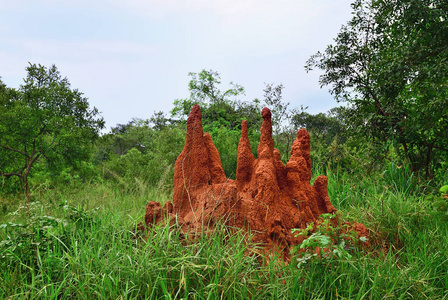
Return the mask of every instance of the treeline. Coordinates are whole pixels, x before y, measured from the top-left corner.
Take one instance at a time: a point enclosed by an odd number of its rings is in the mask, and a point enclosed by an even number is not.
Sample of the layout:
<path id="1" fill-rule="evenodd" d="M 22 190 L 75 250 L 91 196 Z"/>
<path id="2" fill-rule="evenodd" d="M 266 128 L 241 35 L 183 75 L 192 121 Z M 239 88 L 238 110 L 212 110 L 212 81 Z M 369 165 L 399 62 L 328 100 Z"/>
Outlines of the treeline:
<path id="1" fill-rule="evenodd" d="M 344 108 L 334 109 L 330 112 L 313 115 L 306 112 L 306 108 L 296 109 L 289 109 L 289 103 L 284 102 L 282 98 L 283 85 L 266 84 L 263 98 L 247 102 L 238 99 L 244 94 L 244 87 L 231 84 L 231 88 L 224 91 L 220 88 L 220 77 L 217 72 L 204 70 L 199 73 L 190 73 L 191 79 L 189 84 L 190 98 L 175 100 L 169 116 L 159 111 L 146 120 L 135 119 L 126 124 L 119 124 L 98 140 L 93 162 L 97 166 L 101 166 L 102 177 L 121 183 L 125 187 L 132 187 L 133 182 L 142 180 L 150 184 L 168 185 L 172 184 L 174 162 L 182 150 L 185 141 L 186 129 L 186 121 L 193 105 L 200 104 L 204 131 L 210 133 L 220 154 L 225 173 L 230 179 L 235 177 L 237 158 L 237 150 L 242 120 L 247 120 L 249 129 L 249 137 L 254 155 L 259 141 L 262 120 L 261 111 L 263 107 L 271 107 L 273 114 L 273 129 L 276 146 L 281 152 L 283 161 L 288 161 L 290 148 L 295 138 L 297 130 L 304 127 L 309 129 L 313 138 L 313 160 L 316 166 L 323 170 L 327 167 L 340 166 L 349 170 L 356 170 L 361 162 L 352 159 L 353 151 L 358 152 L 358 148 L 350 150 L 347 141 L 351 140 L 345 133 L 345 126 L 343 120 Z M 369 167 L 373 167 L 370 163 L 366 163 Z"/>
<path id="2" fill-rule="evenodd" d="M 281 151 L 283 162 L 287 162 L 292 144 L 299 128 L 308 128 L 313 139 L 313 158 L 314 166 L 324 171 L 327 167 L 342 168 L 350 172 L 363 168 L 367 172 L 380 168 L 380 162 L 372 163 L 369 145 L 363 141 L 355 140 L 347 134 L 344 118 L 346 112 L 344 108 L 336 108 L 327 113 L 309 114 L 304 107 L 300 109 L 290 109 L 289 104 L 282 99 L 283 85 L 266 84 L 263 98 L 247 102 L 238 99 L 244 94 L 244 87 L 231 84 L 231 88 L 224 91 L 220 88 L 220 77 L 217 72 L 204 70 L 199 73 L 190 73 L 191 79 L 189 84 L 190 98 L 175 100 L 170 115 L 165 115 L 162 111 L 145 120 L 135 119 L 126 124 L 120 124 L 113 128 L 110 133 L 103 136 L 99 139 L 93 161 L 95 165 L 101 166 L 103 177 L 122 183 L 126 186 L 132 186 L 132 181 L 143 180 L 151 184 L 171 184 L 172 180 L 174 163 L 183 148 L 186 132 L 186 121 L 193 105 L 200 104 L 204 131 L 209 132 L 220 154 L 225 174 L 230 178 L 235 178 L 237 159 L 237 150 L 242 120 L 247 120 L 252 149 L 255 156 L 260 134 L 262 107 L 270 107 L 273 113 L 273 131 L 276 147 Z"/>
<path id="3" fill-rule="evenodd" d="M 289 152 L 298 128 L 308 128 L 312 139 L 312 166 L 320 173 L 330 168 L 350 173 L 362 172 L 368 174 L 381 172 L 385 162 L 392 159 L 399 163 L 395 148 L 383 149 L 371 141 L 351 132 L 346 120 L 350 112 L 346 107 L 335 108 L 326 113 L 309 114 L 305 107 L 290 109 L 289 103 L 283 101 L 282 95 L 283 85 L 266 84 L 263 97 L 246 103 L 238 99 L 244 94 L 244 87 L 235 85 L 223 92 L 218 72 L 204 70 L 199 73 L 190 73 L 190 98 L 175 100 L 169 116 L 159 111 L 147 119 L 135 119 L 125 124 L 118 124 L 106 134 L 100 135 L 99 131 L 105 125 L 96 108 L 90 109 L 86 100 L 79 91 L 71 89 L 67 79 L 61 77 L 56 67 L 47 68 L 39 65 L 30 65 L 25 83 L 17 90 L 1 85 L 1 126 L 0 163 L 2 179 L 2 193 L 12 193 L 24 190 L 27 197 L 31 197 L 30 186 L 36 188 L 50 188 L 94 182 L 111 182 L 119 188 L 131 192 L 143 185 L 151 185 L 163 189 L 171 189 L 175 161 L 182 149 L 185 141 L 187 116 L 194 104 L 199 104 L 202 110 L 204 131 L 209 132 L 220 154 L 226 175 L 230 178 L 235 178 L 238 144 L 242 119 L 248 121 L 251 144 L 254 155 L 259 141 L 262 118 L 260 113 L 263 107 L 271 107 L 273 114 L 273 133 L 276 146 L 280 151 L 284 162 L 289 159 Z"/>
<path id="4" fill-rule="evenodd" d="M 204 70 L 199 73 L 190 73 L 189 98 L 174 100 L 171 113 L 156 112 L 147 119 L 135 119 L 125 124 L 118 124 L 107 134 L 99 135 L 105 124 L 96 108 L 90 108 L 87 99 L 77 89 L 72 89 L 68 80 L 62 77 L 55 66 L 48 68 L 30 63 L 24 83 L 17 89 L 8 87 L 0 81 L 0 180 L 1 193 L 13 193 L 23 190 L 29 199 L 32 187 L 48 187 L 97 181 L 109 181 L 124 189 L 131 189 L 147 184 L 169 189 L 172 183 L 174 163 L 185 142 L 185 123 L 193 104 L 199 104 L 202 110 L 204 131 L 209 132 L 220 153 L 226 175 L 230 178 L 235 178 L 237 148 L 242 120 L 247 119 L 249 127 L 249 136 L 255 156 L 261 122 L 260 110 L 266 106 L 272 110 L 274 141 L 286 163 L 297 129 L 306 128 L 311 134 L 313 167 L 320 173 L 330 169 L 370 176 L 381 176 L 387 165 L 403 166 L 415 178 L 421 181 L 441 181 L 446 176 L 448 152 L 448 35 L 448 6 L 446 1 L 426 0 L 378 1 L 358 0 L 353 3 L 353 18 L 343 27 L 332 45 L 310 57 L 305 67 L 310 72 L 314 67 L 324 71 L 319 84 L 329 87 L 336 100 L 345 103 L 325 113 L 309 114 L 306 107 L 293 108 L 282 97 L 283 85 L 266 84 L 262 99 L 254 99 L 248 102 L 240 100 L 245 92 L 242 86 L 232 83 L 223 90 L 218 72 Z"/>
<path id="5" fill-rule="evenodd" d="M 359 148 L 350 146 L 351 138 L 345 133 L 344 108 L 333 109 L 329 113 L 312 115 L 306 112 L 306 108 L 292 109 L 282 98 L 283 85 L 266 84 L 263 99 L 246 102 L 239 100 L 244 93 L 244 87 L 231 84 L 231 88 L 222 92 L 218 72 L 204 70 L 199 73 L 190 73 L 190 98 L 175 100 L 169 116 L 159 111 L 147 119 L 135 119 L 125 124 L 118 124 L 106 134 L 100 135 L 100 130 L 104 128 L 104 123 L 96 108 L 90 108 L 87 100 L 77 89 L 72 89 L 68 80 L 62 77 L 55 66 L 49 68 L 39 65 L 30 64 L 26 69 L 28 73 L 23 85 L 16 89 L 10 88 L 1 82 L 0 99 L 1 103 L 0 140 L 0 169 L 2 193 L 12 193 L 23 190 L 27 196 L 31 196 L 32 188 L 50 188 L 58 186 L 108 180 L 124 189 L 131 190 L 142 184 L 171 188 L 175 160 L 182 150 L 185 139 L 187 118 L 193 104 L 199 104 L 202 110 L 204 131 L 209 132 L 220 153 L 226 175 L 230 178 L 235 178 L 238 144 L 242 119 L 249 123 L 249 135 L 255 156 L 259 138 L 262 118 L 260 112 L 264 106 L 272 108 L 274 139 L 286 163 L 297 129 L 308 128 L 313 138 L 313 163 L 322 170 L 328 167 L 339 167 L 351 170 L 372 166 L 370 162 L 360 161 Z"/>

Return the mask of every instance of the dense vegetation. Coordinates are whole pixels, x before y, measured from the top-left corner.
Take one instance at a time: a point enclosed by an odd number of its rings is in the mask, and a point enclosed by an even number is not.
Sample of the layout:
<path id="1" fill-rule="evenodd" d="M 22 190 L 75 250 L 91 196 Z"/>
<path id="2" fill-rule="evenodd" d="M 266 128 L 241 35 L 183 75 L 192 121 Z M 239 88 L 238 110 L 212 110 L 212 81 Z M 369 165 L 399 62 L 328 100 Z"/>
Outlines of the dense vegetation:
<path id="1" fill-rule="evenodd" d="M 118 124 L 106 134 L 98 134 L 105 124 L 95 108 L 89 108 L 88 100 L 63 77 L 56 68 L 30 64 L 23 85 L 16 89 L 0 84 L 0 298 L 159 298 L 211 299 L 372 298 L 448 298 L 448 187 L 448 117 L 448 8 L 445 1 L 429 0 L 373 1 L 358 0 L 353 3 L 353 18 L 339 33 L 333 45 L 311 57 L 305 68 L 321 68 L 324 72 L 319 83 L 329 86 L 336 99 L 347 103 L 325 113 L 309 114 L 306 107 L 292 108 L 282 97 L 283 85 L 267 84 L 262 98 L 248 102 L 240 101 L 245 88 L 233 83 L 223 89 L 218 72 L 204 70 L 199 73 L 190 73 L 190 98 L 175 100 L 169 115 L 157 111 L 146 119 L 134 119 L 125 124 Z M 164 202 L 171 199 L 174 163 L 185 142 L 185 121 L 192 106 L 197 103 L 201 106 L 205 131 L 209 132 L 220 153 L 226 175 L 235 178 L 237 148 L 242 120 L 248 120 L 250 141 L 255 155 L 261 121 L 260 112 L 265 105 L 273 110 L 274 142 L 286 161 L 297 130 L 304 127 L 311 133 L 313 175 L 328 175 L 330 200 L 345 218 L 361 221 L 369 228 L 372 247 L 369 251 L 344 247 L 346 255 L 308 260 L 297 265 L 295 253 L 291 264 L 272 258 L 268 262 L 255 255 L 244 255 L 259 247 L 249 242 L 248 233 L 230 234 L 225 227 L 190 244 L 176 231 L 164 226 L 155 227 L 155 234 L 146 240 L 137 235 L 136 227 L 149 200 Z"/>
<path id="2" fill-rule="evenodd" d="M 394 144 L 397 154 L 410 165 L 413 171 L 421 174 L 428 178 L 433 178 L 434 170 L 444 164 L 448 147 L 446 135 L 448 128 L 447 111 L 448 75 L 448 3 L 443 0 L 402 0 L 398 1 L 384 0 L 371 1 L 357 0 L 352 4 L 354 17 L 343 27 L 335 40 L 335 44 L 329 45 L 324 52 L 318 52 L 309 59 L 306 68 L 310 70 L 315 67 L 322 69 L 325 73 L 319 78 L 322 86 L 330 85 L 330 91 L 338 101 L 348 102 L 350 124 L 381 145 Z"/>
<path id="3" fill-rule="evenodd" d="M 105 125 L 101 117 L 97 118 L 98 112 L 96 108 L 90 109 L 87 101 L 78 90 L 71 90 L 67 79 L 61 77 L 59 72 L 55 66 L 49 68 L 39 65 L 30 64 L 27 68 L 27 76 L 19 89 L 7 88 L 0 80 L 0 175 L 8 179 L 17 178 L 27 197 L 30 201 L 29 175 L 38 162 L 49 171 L 59 171 L 63 165 L 75 167 L 89 159 L 90 147 L 87 146 L 98 136 L 99 131 Z M 16 182 L 7 182 L 8 188 Z"/>

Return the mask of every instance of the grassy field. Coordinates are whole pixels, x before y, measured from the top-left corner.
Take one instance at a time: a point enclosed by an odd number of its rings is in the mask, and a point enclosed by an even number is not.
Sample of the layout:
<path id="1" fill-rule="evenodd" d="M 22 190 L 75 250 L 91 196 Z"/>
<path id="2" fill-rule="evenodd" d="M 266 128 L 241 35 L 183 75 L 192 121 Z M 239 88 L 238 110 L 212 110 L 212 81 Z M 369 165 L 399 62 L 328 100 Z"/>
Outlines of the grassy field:
<path id="1" fill-rule="evenodd" d="M 330 199 L 346 218 L 364 223 L 370 230 L 370 242 L 374 245 L 370 251 L 350 250 L 351 258 L 331 258 L 310 260 L 299 267 L 295 259 L 288 266 L 274 258 L 267 263 L 245 253 L 259 246 L 248 243 L 249 235 L 243 232 L 231 233 L 225 228 L 216 231 L 214 235 L 201 237 L 194 243 L 186 243 L 183 237 L 175 230 L 162 226 L 156 227 L 156 233 L 145 242 L 134 235 L 136 224 L 143 219 L 146 204 L 150 200 L 164 202 L 171 198 L 171 194 L 140 184 L 131 191 L 124 192 L 108 183 L 86 185 L 82 187 L 35 191 L 33 203 L 27 205 L 25 201 L 17 198 L 0 198 L 0 299 L 30 299 L 251 299 L 448 299 L 448 221 L 443 213 L 435 211 L 430 204 L 424 201 L 424 189 L 402 170 L 392 166 L 380 177 L 371 178 L 362 174 L 351 176 L 336 172 L 328 173 Z"/>

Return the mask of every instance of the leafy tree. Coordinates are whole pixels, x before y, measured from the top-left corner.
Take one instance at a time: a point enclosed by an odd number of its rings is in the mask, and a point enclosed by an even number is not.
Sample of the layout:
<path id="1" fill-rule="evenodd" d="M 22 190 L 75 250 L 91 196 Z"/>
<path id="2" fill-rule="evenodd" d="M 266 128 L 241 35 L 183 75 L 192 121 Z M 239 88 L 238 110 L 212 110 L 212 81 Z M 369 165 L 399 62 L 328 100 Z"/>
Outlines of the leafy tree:
<path id="1" fill-rule="evenodd" d="M 295 129 L 306 128 L 310 134 L 314 136 L 316 139 L 323 140 L 326 144 L 330 144 L 337 136 L 342 143 L 346 140 L 346 136 L 343 134 L 346 130 L 344 118 L 345 107 L 340 107 L 334 108 L 326 113 L 311 114 L 306 111 L 307 107 L 302 106 L 300 112 L 297 112 L 291 117 L 293 126 Z"/>
<path id="2" fill-rule="evenodd" d="M 244 95 L 244 88 L 238 84 L 230 83 L 231 88 L 224 91 L 220 90 L 219 86 L 221 82 L 219 73 L 213 71 L 202 70 L 199 74 L 195 73 L 188 73 L 191 78 L 189 83 L 190 97 L 186 99 L 178 99 L 174 101 L 174 107 L 171 112 L 172 117 L 176 117 L 185 122 L 192 108 L 196 104 L 200 104 L 204 129 L 212 134 L 217 132 L 222 125 L 230 130 L 234 130 L 238 129 L 243 119 L 247 119 L 250 127 L 254 122 L 251 121 L 260 119 L 261 108 L 258 100 L 248 103 L 240 101 L 234 98 Z"/>
<path id="3" fill-rule="evenodd" d="M 116 155 L 121 156 L 126 154 L 130 149 L 135 148 L 139 150 L 140 152 L 145 153 L 154 149 L 154 144 L 157 139 L 158 132 L 179 129 L 178 122 L 166 117 L 162 111 L 156 113 L 149 119 L 142 119 L 134 118 L 126 124 L 118 124 L 114 127 L 112 127 L 110 132 L 101 136 L 101 137 L 96 144 L 97 147 L 95 156 L 95 162 L 106 161 L 112 155 Z"/>
<path id="4" fill-rule="evenodd" d="M 119 184 L 118 186 L 127 190 L 138 190 L 147 184 L 156 185 L 160 188 L 166 185 L 171 186 L 174 173 L 174 164 L 177 157 L 182 150 L 185 142 L 185 131 L 176 125 L 164 126 L 161 128 L 157 126 L 151 126 L 151 120 L 134 119 L 126 125 L 118 125 L 112 129 L 111 133 L 102 136 L 97 142 L 97 150 L 94 157 L 95 164 L 101 166 L 102 170 L 102 175 L 107 179 L 111 179 Z"/>
<path id="5" fill-rule="evenodd" d="M 352 112 L 348 123 L 379 145 L 383 145 L 386 152 L 389 141 L 396 146 L 397 153 L 410 164 L 413 171 L 424 171 L 426 176 L 431 178 L 439 157 L 448 153 L 448 140 L 446 134 L 448 127 L 448 37 L 448 3 L 443 0 L 357 0 L 352 4 L 353 18 L 344 26 L 336 37 L 334 45 L 329 45 L 324 52 L 318 52 L 309 59 L 305 68 L 309 71 L 316 67 L 326 72 L 319 77 L 321 86 L 330 86 L 330 91 L 338 101 L 345 101 Z"/>
<path id="6" fill-rule="evenodd" d="M 284 121 L 290 118 L 288 111 L 289 102 L 285 103 L 282 100 L 282 94 L 284 87 L 282 83 L 276 86 L 272 83 L 273 84 L 265 84 L 264 95 L 263 99 L 266 106 L 270 109 L 272 113 L 273 133 L 278 134 L 284 130 Z"/>
<path id="7" fill-rule="evenodd" d="M 40 161 L 44 161 L 49 169 L 57 169 L 64 163 L 74 165 L 78 162 L 88 158 L 91 142 L 98 136 L 99 132 L 104 126 L 104 122 L 96 108 L 90 109 L 87 99 L 76 89 L 72 89 L 67 78 L 62 78 L 59 71 L 54 65 L 48 68 L 41 65 L 31 64 L 26 68 L 27 76 L 22 84 L 17 90 L 9 88 L 1 83 L 0 94 L 0 175 L 7 178 L 13 177 L 18 178 L 25 191 L 27 198 L 30 199 L 30 190 L 28 178 L 35 164 Z"/>
<path id="8" fill-rule="evenodd" d="M 266 107 L 270 108 L 272 115 L 273 139 L 275 143 L 275 147 L 279 150 L 282 156 L 282 160 L 285 162 L 289 159 L 291 146 L 296 137 L 297 129 L 293 127 L 292 120 L 292 116 L 297 113 L 296 109 L 289 110 L 290 102 L 283 102 L 283 97 L 282 93 L 284 88 L 283 84 L 276 85 L 273 83 L 270 84 L 265 84 L 263 99 L 263 102 Z"/>
<path id="9" fill-rule="evenodd" d="M 160 112 L 154 112 L 153 116 L 150 117 L 149 122 L 152 126 L 153 128 L 157 130 L 161 130 L 170 126 L 174 126 L 178 124 L 179 123 L 178 121 L 171 118 L 166 117 L 164 112 L 162 111 L 158 111 Z"/>
<path id="10" fill-rule="evenodd" d="M 149 125 L 149 120 L 145 120 L 135 118 L 126 124 L 118 124 L 114 127 L 111 128 L 111 132 L 102 136 L 100 140 L 102 140 L 107 145 L 108 151 L 120 156 L 126 154 L 126 152 L 133 148 L 136 148 L 140 151 L 145 152 L 148 145 L 148 141 L 151 141 L 153 135 Z"/>

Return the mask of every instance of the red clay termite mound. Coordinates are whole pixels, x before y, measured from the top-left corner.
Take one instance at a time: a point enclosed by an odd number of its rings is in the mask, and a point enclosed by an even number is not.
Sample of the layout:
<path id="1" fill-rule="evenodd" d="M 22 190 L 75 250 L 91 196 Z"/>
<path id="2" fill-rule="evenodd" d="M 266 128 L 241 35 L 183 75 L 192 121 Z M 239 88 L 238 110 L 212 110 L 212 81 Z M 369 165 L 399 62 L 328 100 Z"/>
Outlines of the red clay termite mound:
<path id="1" fill-rule="evenodd" d="M 255 158 L 251 150 L 246 121 L 242 121 L 237 161 L 236 180 L 226 179 L 219 154 L 208 133 L 203 133 L 200 108 L 196 104 L 191 111 L 187 123 L 187 133 L 185 145 L 175 164 L 173 203 L 167 202 L 162 209 L 158 202 L 150 201 L 146 209 L 145 222 L 147 226 L 160 221 L 165 216 L 177 221 L 184 232 L 201 232 L 205 227 L 210 228 L 218 221 L 230 226 L 251 230 L 254 235 L 254 241 L 262 243 L 266 252 L 273 249 L 286 250 L 302 242 L 305 237 L 295 237 L 290 230 L 294 228 L 306 228 L 309 223 L 316 222 L 321 214 L 337 212 L 330 201 L 327 190 L 327 178 L 319 175 L 311 186 L 310 136 L 305 129 L 299 130 L 292 147 L 290 159 L 285 166 L 281 160 L 279 151 L 275 149 L 272 134 L 271 112 L 267 107 L 262 110 L 263 124 L 262 122 L 260 142 L 257 149 L 258 158 Z M 367 236 L 367 230 L 363 224 L 352 224 L 352 228 L 358 232 L 358 237 Z M 289 256 L 289 251 L 284 251 L 285 256 Z"/>

